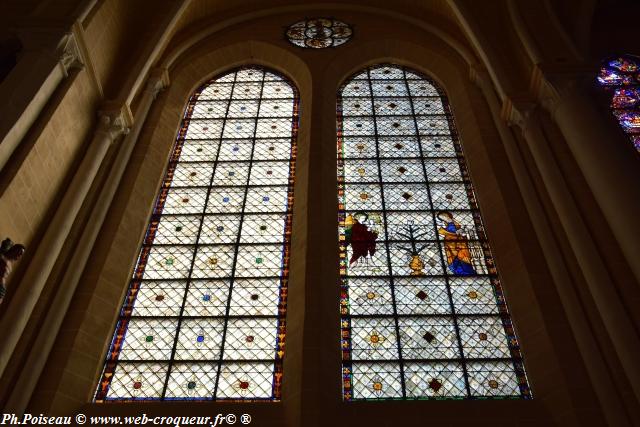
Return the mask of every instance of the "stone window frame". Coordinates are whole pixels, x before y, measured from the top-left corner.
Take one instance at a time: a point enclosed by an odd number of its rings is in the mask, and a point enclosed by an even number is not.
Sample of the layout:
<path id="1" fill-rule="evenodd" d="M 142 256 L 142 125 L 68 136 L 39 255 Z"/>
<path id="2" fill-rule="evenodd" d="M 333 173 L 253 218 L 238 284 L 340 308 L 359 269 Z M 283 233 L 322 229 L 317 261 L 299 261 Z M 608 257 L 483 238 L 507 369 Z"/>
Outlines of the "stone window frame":
<path id="1" fill-rule="evenodd" d="M 523 253 L 531 249 L 532 263 L 545 263 L 538 249 L 517 241 L 517 226 L 530 231 L 529 219 L 519 215 L 522 208 L 520 199 L 512 205 L 505 203 L 505 197 L 519 197 L 509 169 L 491 156 L 493 152 L 503 153 L 502 142 L 479 90 L 469 79 L 464 61 L 445 46 L 434 43 L 426 47 L 400 41 L 383 46 L 373 43 L 341 51 L 333 59 L 318 82 L 311 83 L 314 72 L 296 54 L 269 43 L 257 42 L 227 43 L 208 40 L 189 53 L 190 61 L 182 61 L 170 70 L 172 84 L 157 100 L 144 126 L 119 194 L 110 209 L 110 219 L 102 229 L 105 238 L 96 248 L 100 259 L 84 273 L 91 285 L 75 296 L 76 308 L 69 313 L 67 324 L 71 325 L 62 332 L 62 338 L 71 345 L 70 351 L 55 353 L 48 363 L 60 362 L 60 373 L 53 387 L 41 392 L 53 408 L 77 407 L 84 400 L 68 396 L 69 387 L 75 387 L 75 395 L 89 402 L 95 387 L 117 311 L 134 265 L 136 251 L 143 236 L 146 222 L 189 94 L 204 80 L 240 65 L 259 64 L 278 70 L 296 84 L 300 91 L 301 109 L 292 247 L 286 360 L 284 366 L 283 401 L 271 404 L 239 404 L 255 416 L 277 423 L 282 419 L 295 420 L 327 410 L 360 422 L 394 418 L 394 411 L 402 410 L 407 418 L 420 417 L 425 404 L 443 416 L 455 407 L 456 402 L 408 402 L 384 402 L 386 409 L 383 414 L 361 412 L 362 403 L 342 403 L 340 390 L 339 312 L 336 308 L 339 300 L 335 189 L 335 129 L 326 123 L 335 123 L 335 97 L 311 97 L 315 93 L 336 93 L 343 80 L 366 65 L 381 62 L 393 62 L 413 68 L 437 81 L 448 94 L 479 200 L 483 210 L 488 233 L 527 360 L 532 389 L 536 392 L 538 380 L 551 393 L 561 393 L 563 403 L 569 398 L 567 391 L 542 379 L 545 372 L 559 372 L 556 351 L 546 333 L 540 333 L 543 323 L 541 306 L 536 310 L 529 310 L 539 291 L 526 265 Z M 491 410 L 502 419 L 517 417 L 529 419 L 544 415 L 538 400 L 528 401 L 466 401 L 467 408 L 476 408 L 460 417 L 479 411 Z M 161 413 L 163 407 L 153 403 L 136 403 L 124 405 L 86 403 L 80 407 L 87 413 L 110 414 Z M 220 411 L 238 412 L 238 403 L 218 402 L 193 407 L 193 403 L 171 402 L 176 413 L 207 414 L 213 407 Z M 326 256 L 316 263 L 309 262 L 308 249 L 311 245 Z M 324 216 L 322 226 L 311 228 L 312 219 Z M 304 303 L 314 298 L 319 304 L 311 310 Z M 507 233 L 497 233 L 500 224 L 508 224 Z M 319 336 L 324 339 L 322 347 L 314 341 Z M 326 330 L 325 324 L 336 324 L 334 329 Z M 335 288 L 326 287 L 326 283 L 336 283 Z M 335 205 L 321 205 L 330 199 Z M 520 283 L 521 289 L 510 288 Z"/>

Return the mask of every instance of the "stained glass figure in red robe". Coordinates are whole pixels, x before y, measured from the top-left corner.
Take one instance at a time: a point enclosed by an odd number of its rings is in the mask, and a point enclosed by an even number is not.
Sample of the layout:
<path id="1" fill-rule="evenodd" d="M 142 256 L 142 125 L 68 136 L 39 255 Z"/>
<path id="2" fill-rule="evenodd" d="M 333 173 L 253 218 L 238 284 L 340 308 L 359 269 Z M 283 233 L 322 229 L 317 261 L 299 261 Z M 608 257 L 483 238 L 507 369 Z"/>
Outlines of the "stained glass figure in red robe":
<path id="1" fill-rule="evenodd" d="M 352 249 L 352 255 L 349 261 L 350 267 L 362 258 L 366 259 L 374 255 L 376 250 L 376 241 L 379 233 L 371 231 L 365 223 L 368 221 L 369 215 L 363 212 L 357 212 L 353 215 L 349 214 L 345 220 L 345 241 L 347 245 L 351 245 Z"/>

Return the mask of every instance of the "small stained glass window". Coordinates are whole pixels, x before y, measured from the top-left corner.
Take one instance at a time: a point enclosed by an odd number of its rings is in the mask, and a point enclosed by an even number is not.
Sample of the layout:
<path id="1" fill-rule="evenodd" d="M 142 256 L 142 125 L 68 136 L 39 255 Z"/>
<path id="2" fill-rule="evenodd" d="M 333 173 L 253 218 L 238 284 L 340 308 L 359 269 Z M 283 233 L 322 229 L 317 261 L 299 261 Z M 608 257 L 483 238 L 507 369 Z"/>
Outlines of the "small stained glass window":
<path id="1" fill-rule="evenodd" d="M 640 152 L 640 57 L 629 55 L 622 55 L 604 62 L 597 77 L 598 84 L 602 87 L 610 94 L 611 100 L 610 108 L 613 114 L 624 131 L 628 136 L 638 152 Z"/>
<path id="2" fill-rule="evenodd" d="M 314 18 L 292 24 L 287 30 L 286 35 L 289 41 L 296 46 L 307 48 L 323 48 L 339 46 L 347 42 L 351 38 L 353 31 L 351 27 L 343 22 L 329 18 Z"/>
<path id="3" fill-rule="evenodd" d="M 95 402 L 127 400 L 280 400 L 285 336 L 285 320 L 298 117 L 297 89 L 282 76 L 258 67 L 246 67 L 222 75 L 201 86 L 189 100 L 182 123 L 119 316 L 95 396 Z"/>
<path id="4" fill-rule="evenodd" d="M 338 100 L 338 180 L 341 301 L 341 335 L 343 400 L 390 399 L 434 399 L 527 398 L 531 396 L 518 343 L 486 236 L 446 96 L 436 83 L 410 69 L 390 64 L 371 66 L 351 78 L 340 88 Z"/>

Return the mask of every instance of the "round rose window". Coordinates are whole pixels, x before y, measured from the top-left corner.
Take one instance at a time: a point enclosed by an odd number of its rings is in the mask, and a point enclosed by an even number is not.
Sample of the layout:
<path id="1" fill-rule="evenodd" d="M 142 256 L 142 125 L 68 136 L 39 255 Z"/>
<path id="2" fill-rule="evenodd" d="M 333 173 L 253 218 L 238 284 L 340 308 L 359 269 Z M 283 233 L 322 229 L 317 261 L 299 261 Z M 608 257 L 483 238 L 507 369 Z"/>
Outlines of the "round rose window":
<path id="1" fill-rule="evenodd" d="M 292 24 L 287 30 L 286 34 L 289 41 L 295 45 L 300 47 L 311 48 L 324 48 L 338 46 L 343 44 L 350 40 L 353 32 L 350 26 L 338 20 L 327 18 L 313 18 Z"/>

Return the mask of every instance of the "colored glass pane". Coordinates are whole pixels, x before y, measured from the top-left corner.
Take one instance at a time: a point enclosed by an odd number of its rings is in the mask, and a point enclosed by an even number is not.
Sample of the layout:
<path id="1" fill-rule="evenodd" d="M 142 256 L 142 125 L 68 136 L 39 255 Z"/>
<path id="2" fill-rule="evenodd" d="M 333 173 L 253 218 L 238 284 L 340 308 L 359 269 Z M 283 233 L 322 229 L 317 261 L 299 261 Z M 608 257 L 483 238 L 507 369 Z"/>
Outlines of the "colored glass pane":
<path id="1" fill-rule="evenodd" d="M 637 151 L 640 152 L 640 139 L 638 135 L 640 132 L 640 58 L 630 55 L 623 55 L 604 62 L 597 77 L 597 82 L 607 93 L 611 98 L 610 106 L 612 113 L 625 133 L 628 135 Z"/>
<path id="2" fill-rule="evenodd" d="M 343 396 L 345 400 L 379 399 L 470 398 L 531 398 L 519 347 L 487 240 L 446 97 L 435 83 L 415 72 L 399 66 L 384 64 L 370 67 L 353 76 L 340 88 L 338 103 L 338 174 Z"/>
<path id="3" fill-rule="evenodd" d="M 614 91 L 612 102 L 612 107 L 616 109 L 622 109 L 629 108 L 637 106 L 640 101 L 640 90 L 637 88 L 619 88 Z"/>
<path id="4" fill-rule="evenodd" d="M 640 112 L 634 111 L 615 111 L 614 113 L 618 119 L 620 124 L 627 133 L 640 133 Z"/>
<path id="5" fill-rule="evenodd" d="M 353 33 L 352 28 L 343 22 L 329 18 L 313 18 L 297 22 L 289 26 L 286 33 L 287 39 L 294 45 L 305 48 L 312 48 L 316 49 L 339 46 L 349 41 Z"/>
<path id="6" fill-rule="evenodd" d="M 283 77 L 258 67 L 246 67 L 227 73 L 204 84 L 190 98 L 153 211 L 119 318 L 95 396 L 95 401 L 192 399 L 199 400 L 280 400 L 285 331 L 285 319 L 298 113 L 298 91 Z"/>
<path id="7" fill-rule="evenodd" d="M 610 61 L 608 65 L 613 68 L 614 68 L 623 72 L 633 72 L 638 71 L 638 65 L 635 60 L 625 57 L 620 57 Z"/>

